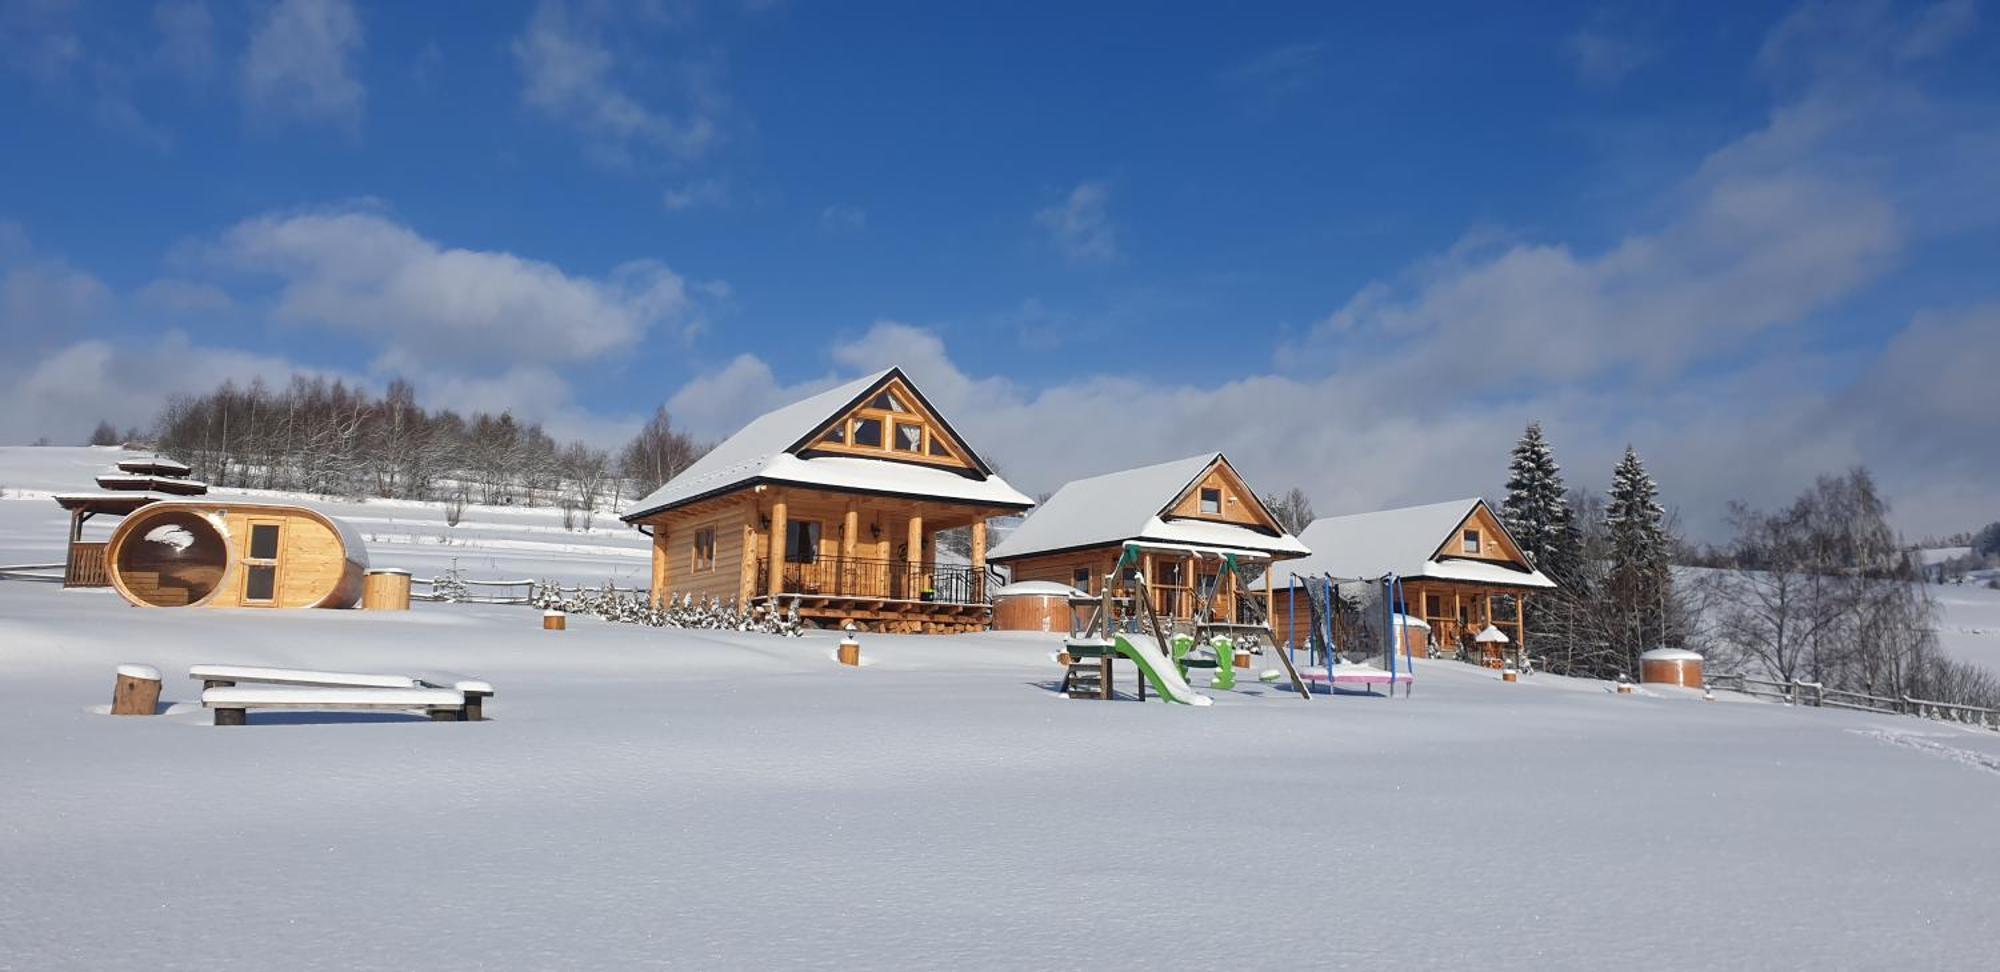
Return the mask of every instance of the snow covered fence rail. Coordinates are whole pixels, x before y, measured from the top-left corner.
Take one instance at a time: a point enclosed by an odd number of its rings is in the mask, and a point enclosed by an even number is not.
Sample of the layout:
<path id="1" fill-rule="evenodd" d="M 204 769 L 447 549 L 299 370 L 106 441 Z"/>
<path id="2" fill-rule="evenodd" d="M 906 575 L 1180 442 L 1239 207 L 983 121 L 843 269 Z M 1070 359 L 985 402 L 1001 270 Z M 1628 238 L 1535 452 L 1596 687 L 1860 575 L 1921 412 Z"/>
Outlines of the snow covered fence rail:
<path id="1" fill-rule="evenodd" d="M 22 580 L 61 583 L 64 579 L 65 563 L 51 564 L 8 565 L 0 567 L 0 579 L 9 580 Z"/>
<path id="2" fill-rule="evenodd" d="M 493 581 L 467 580 L 448 576 L 437 578 L 412 578 L 412 597 L 419 600 L 436 601 L 527 605 L 533 598 L 537 582 L 533 580 L 507 580 Z"/>
<path id="3" fill-rule="evenodd" d="M 1814 707 L 1828 707 L 1888 714 L 1900 714 L 1977 726 L 2000 731 L 2000 710 L 1973 706 L 1917 699 L 1907 695 L 1891 697 L 1828 688 L 1817 682 L 1775 680 L 1735 673 L 1718 673 L 1708 677 L 1708 687 L 1731 690 L 1757 697 Z"/>

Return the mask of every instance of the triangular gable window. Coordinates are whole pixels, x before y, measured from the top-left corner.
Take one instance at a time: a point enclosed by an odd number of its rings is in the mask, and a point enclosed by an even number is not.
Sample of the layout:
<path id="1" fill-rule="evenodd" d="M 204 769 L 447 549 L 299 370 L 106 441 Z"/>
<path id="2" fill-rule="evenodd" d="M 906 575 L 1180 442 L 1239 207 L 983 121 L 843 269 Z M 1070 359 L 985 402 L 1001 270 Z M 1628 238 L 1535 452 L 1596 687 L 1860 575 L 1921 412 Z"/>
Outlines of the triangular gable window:
<path id="1" fill-rule="evenodd" d="M 962 468 L 969 466 L 961 446 L 953 440 L 939 419 L 916 404 L 916 400 L 900 385 L 893 382 L 868 398 L 852 411 L 830 424 L 811 445 L 817 451 L 864 457 L 891 458 Z"/>

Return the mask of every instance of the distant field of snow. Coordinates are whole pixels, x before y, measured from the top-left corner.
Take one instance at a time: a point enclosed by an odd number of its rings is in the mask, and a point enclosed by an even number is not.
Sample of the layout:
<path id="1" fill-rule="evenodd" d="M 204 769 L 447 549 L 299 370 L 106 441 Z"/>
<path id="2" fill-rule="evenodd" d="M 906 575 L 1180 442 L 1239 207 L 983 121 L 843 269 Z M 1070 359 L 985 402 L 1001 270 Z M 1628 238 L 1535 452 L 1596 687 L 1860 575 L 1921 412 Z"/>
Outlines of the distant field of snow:
<path id="1" fill-rule="evenodd" d="M 1940 645 L 1950 656 L 2000 671 L 2000 590 L 1967 584 L 1947 584 L 1928 587 L 1938 607 L 1938 634 Z"/>
<path id="2" fill-rule="evenodd" d="M 589 530 L 565 530 L 560 509 L 468 505 L 457 527 L 447 524 L 442 504 L 399 500 L 325 500 L 315 496 L 262 490 L 216 490 L 209 495 L 300 502 L 347 521 L 366 539 L 373 565 L 407 568 L 420 577 L 432 577 L 456 565 L 468 579 L 502 580 L 545 579 L 593 585 L 609 580 L 622 586 L 642 586 L 650 582 L 650 542 L 607 510 L 596 513 Z M 0 447 L 0 564 L 60 562 L 68 528 L 67 515 L 50 498 L 56 494 L 99 491 L 93 479 L 122 458 L 144 455 L 115 448 L 73 447 Z M 106 537 L 118 521 L 100 516 L 91 522 L 87 537 Z"/>

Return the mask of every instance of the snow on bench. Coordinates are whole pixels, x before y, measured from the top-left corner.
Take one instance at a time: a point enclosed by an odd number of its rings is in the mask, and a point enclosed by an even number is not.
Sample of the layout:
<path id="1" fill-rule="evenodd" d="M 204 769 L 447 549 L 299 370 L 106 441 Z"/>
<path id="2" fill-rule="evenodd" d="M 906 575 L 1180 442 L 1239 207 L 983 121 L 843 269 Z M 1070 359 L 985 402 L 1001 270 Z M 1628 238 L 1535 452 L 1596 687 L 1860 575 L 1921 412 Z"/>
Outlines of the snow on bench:
<path id="1" fill-rule="evenodd" d="M 465 718 L 470 721 L 481 721 L 483 717 L 483 701 L 496 693 L 490 682 L 455 673 L 434 671 L 413 673 L 411 677 L 422 685 L 435 688 L 455 690 L 463 694 L 465 702 Z"/>
<path id="2" fill-rule="evenodd" d="M 205 688 L 228 686 L 243 682 L 277 685 L 324 687 L 386 688 L 420 688 L 416 679 L 401 675 L 350 673 L 254 666 L 216 665 L 196 665 L 189 668 L 189 678 L 203 681 Z"/>
<path id="3" fill-rule="evenodd" d="M 215 711 L 214 725 L 246 725 L 249 709 L 365 710 L 424 710 L 433 721 L 460 721 L 465 718 L 466 702 L 464 695 L 456 690 L 424 687 L 334 687 L 265 684 L 248 686 L 220 686 L 205 688 L 202 694 L 202 705 Z"/>
<path id="4" fill-rule="evenodd" d="M 264 685 L 327 688 L 430 689 L 452 690 L 462 696 L 464 717 L 469 721 L 483 721 L 483 701 L 496 693 L 490 682 L 461 674 L 446 672 L 422 672 L 406 675 L 335 672 L 255 666 L 218 665 L 195 665 L 188 670 L 190 678 L 202 681 L 205 689 L 236 686 L 243 682 Z"/>

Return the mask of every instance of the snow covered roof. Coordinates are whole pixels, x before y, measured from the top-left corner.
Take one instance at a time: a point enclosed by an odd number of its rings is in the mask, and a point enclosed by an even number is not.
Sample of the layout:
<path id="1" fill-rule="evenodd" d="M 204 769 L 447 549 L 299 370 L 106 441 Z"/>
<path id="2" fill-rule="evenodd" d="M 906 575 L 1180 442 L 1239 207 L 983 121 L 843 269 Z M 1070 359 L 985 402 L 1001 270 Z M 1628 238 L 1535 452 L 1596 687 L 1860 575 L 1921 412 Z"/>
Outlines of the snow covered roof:
<path id="1" fill-rule="evenodd" d="M 1393 573 L 1405 579 L 1423 578 L 1520 587 L 1553 588 L 1557 585 L 1538 570 L 1521 570 L 1496 561 L 1455 557 L 1432 558 L 1460 526 L 1484 503 L 1479 497 L 1418 506 L 1318 519 L 1301 532 L 1300 539 L 1315 552 L 1310 557 L 1284 565 L 1283 572 L 1305 576 L 1331 575 L 1337 578 L 1364 578 Z"/>
<path id="2" fill-rule="evenodd" d="M 183 478 L 192 472 L 190 467 L 175 460 L 163 457 L 151 457 L 122 460 L 116 463 L 116 467 L 124 472 L 141 474 L 150 473 Z"/>
<path id="3" fill-rule="evenodd" d="M 807 459 L 793 454 L 820 428 L 851 409 L 878 386 L 896 377 L 922 401 L 922 392 L 898 369 L 892 368 L 857 379 L 762 415 L 722 442 L 687 469 L 636 504 L 621 518 L 628 523 L 667 509 L 758 482 L 781 482 L 835 489 L 935 498 L 1025 508 L 1034 502 L 1011 487 L 965 446 L 968 460 L 975 467 L 971 476 L 913 463 L 853 457 L 817 456 Z M 937 415 L 926 400 L 924 406 Z"/>
<path id="4" fill-rule="evenodd" d="M 1273 534 L 1235 524 L 1185 518 L 1165 519 L 1161 515 L 1218 461 L 1227 461 L 1216 451 L 1167 462 L 1068 482 L 988 553 L 990 561 L 1139 540 L 1238 549 L 1290 556 L 1306 555 L 1307 547 L 1290 534 Z"/>

